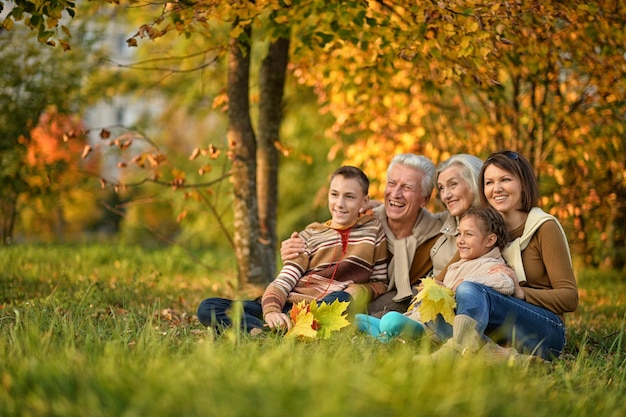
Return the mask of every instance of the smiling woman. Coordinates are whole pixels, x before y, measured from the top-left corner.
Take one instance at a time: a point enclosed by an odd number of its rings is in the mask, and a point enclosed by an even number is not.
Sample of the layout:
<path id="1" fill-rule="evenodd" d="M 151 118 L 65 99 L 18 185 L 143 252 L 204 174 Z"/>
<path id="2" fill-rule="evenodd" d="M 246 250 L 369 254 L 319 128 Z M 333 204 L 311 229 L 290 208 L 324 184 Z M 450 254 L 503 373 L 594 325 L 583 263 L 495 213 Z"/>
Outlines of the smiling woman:
<path id="1" fill-rule="evenodd" d="M 439 198 L 447 209 L 448 216 L 440 230 L 441 234 L 431 250 L 431 255 L 433 266 L 433 276 L 443 276 L 446 266 L 452 261 L 459 260 L 455 255 L 457 251 L 455 237 L 457 233 L 457 228 L 459 217 L 471 207 L 477 207 L 481 206 L 478 178 L 483 162 L 480 158 L 467 154 L 456 154 L 437 166 L 436 183 Z"/>

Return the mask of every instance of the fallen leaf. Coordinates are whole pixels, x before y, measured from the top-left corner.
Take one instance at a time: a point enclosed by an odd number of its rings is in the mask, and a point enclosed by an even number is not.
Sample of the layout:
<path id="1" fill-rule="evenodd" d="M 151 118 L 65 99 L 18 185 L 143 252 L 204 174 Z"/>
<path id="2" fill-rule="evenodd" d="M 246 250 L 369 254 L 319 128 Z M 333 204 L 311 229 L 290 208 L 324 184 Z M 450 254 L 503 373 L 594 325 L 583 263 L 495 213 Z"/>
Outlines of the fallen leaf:
<path id="1" fill-rule="evenodd" d="M 423 322 L 433 321 L 439 313 L 442 315 L 445 321 L 451 324 L 454 319 L 456 303 L 453 291 L 445 286 L 440 285 L 430 278 L 422 280 L 423 287 L 414 299 L 417 303 L 417 308 Z"/>

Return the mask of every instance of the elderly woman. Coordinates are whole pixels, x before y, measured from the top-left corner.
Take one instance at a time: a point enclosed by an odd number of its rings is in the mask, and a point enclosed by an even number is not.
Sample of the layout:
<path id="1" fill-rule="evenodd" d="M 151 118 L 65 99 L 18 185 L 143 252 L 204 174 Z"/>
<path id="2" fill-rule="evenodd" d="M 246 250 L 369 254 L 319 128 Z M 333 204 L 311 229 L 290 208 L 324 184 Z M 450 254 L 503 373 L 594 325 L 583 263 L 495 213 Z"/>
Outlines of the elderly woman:
<path id="1" fill-rule="evenodd" d="M 441 235 L 431 249 L 431 258 L 433 262 L 433 276 L 437 276 L 441 273 L 454 257 L 457 251 L 455 240 L 458 222 L 461 215 L 471 207 L 477 207 L 481 206 L 478 184 L 478 178 L 483 162 L 475 156 L 467 154 L 456 154 L 439 164 L 436 171 L 435 181 L 438 197 L 446 209 L 444 226 L 440 229 Z"/>

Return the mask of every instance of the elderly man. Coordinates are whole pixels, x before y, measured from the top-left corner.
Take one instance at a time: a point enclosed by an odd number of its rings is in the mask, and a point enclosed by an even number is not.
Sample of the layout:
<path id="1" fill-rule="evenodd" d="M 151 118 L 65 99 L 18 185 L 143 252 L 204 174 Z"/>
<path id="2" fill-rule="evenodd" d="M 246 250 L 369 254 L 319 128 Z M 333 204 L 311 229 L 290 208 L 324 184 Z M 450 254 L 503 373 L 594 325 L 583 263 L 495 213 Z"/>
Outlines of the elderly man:
<path id="1" fill-rule="evenodd" d="M 373 209 L 375 215 L 381 223 L 386 235 L 389 255 L 388 266 L 389 287 L 388 292 L 372 301 L 368 307 L 369 314 L 380 318 L 387 311 L 406 311 L 413 294 L 412 287 L 432 269 L 430 250 L 438 237 L 443 223 L 438 216 L 432 214 L 425 207 L 429 201 L 434 187 L 435 166 L 428 158 L 412 154 L 401 154 L 394 157 L 388 168 L 384 200 L 384 205 L 379 205 Z M 303 242 L 295 232 L 290 238 L 281 244 L 281 256 L 283 261 L 294 258 L 305 249 Z"/>

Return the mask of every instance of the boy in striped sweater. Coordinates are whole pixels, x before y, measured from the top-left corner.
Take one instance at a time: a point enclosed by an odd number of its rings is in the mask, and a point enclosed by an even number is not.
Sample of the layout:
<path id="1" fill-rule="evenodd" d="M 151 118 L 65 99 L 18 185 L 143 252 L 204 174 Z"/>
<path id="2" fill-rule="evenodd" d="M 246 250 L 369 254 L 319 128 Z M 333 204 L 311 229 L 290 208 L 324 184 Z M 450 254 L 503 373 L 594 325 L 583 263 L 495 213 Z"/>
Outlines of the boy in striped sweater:
<path id="1" fill-rule="evenodd" d="M 360 169 L 350 166 L 341 166 L 331 177 L 328 195 L 328 203 L 331 219 L 323 223 L 312 223 L 299 235 L 306 241 L 306 250 L 295 259 L 287 261 L 274 281 L 269 284 L 260 300 L 243 302 L 242 327 L 249 331 L 266 325 L 272 329 L 290 329 L 292 324 L 289 314 L 292 305 L 301 301 L 314 302 L 353 301 L 362 306 L 387 291 L 387 252 L 385 235 L 379 222 L 371 215 L 360 215 L 360 211 L 369 200 L 369 179 Z M 210 298 L 203 301 L 198 308 L 198 318 L 202 324 L 219 328 L 230 326 L 232 322 L 228 312 L 233 301 L 221 298 Z"/>

